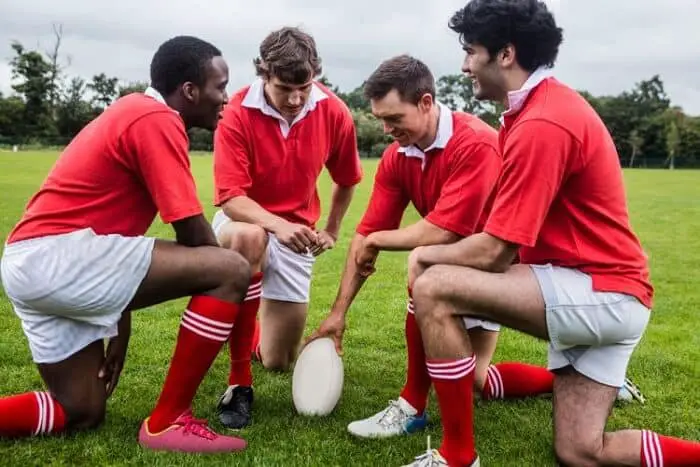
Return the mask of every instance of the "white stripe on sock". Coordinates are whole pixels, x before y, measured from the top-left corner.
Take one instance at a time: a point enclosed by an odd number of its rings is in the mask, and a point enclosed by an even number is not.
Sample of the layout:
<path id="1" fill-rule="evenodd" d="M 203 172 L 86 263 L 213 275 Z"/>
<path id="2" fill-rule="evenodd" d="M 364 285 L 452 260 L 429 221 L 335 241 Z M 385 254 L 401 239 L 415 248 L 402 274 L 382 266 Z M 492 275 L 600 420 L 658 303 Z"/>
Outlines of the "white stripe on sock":
<path id="1" fill-rule="evenodd" d="M 493 396 L 498 399 L 503 399 L 505 396 L 505 392 L 503 380 L 499 370 L 495 365 L 490 365 L 488 369 L 489 374 L 492 374 L 494 381 L 494 392 Z"/>
<path id="2" fill-rule="evenodd" d="M 48 421 L 47 426 L 46 433 L 52 433 L 54 428 L 55 414 L 55 402 L 52 397 L 49 393 L 45 393 L 48 403 Z"/>
<path id="3" fill-rule="evenodd" d="M 43 398 L 40 392 L 33 392 L 36 398 L 38 409 L 38 417 L 37 426 L 34 432 L 35 436 L 41 433 L 43 422 L 44 409 L 43 408 Z"/>
<path id="4" fill-rule="evenodd" d="M 42 410 L 42 420 L 41 429 L 39 434 L 43 434 L 47 433 L 48 418 L 49 406 L 48 408 L 50 402 L 48 397 L 45 392 L 40 392 L 39 394 L 42 400 L 43 405 Z"/>
<path id="5" fill-rule="evenodd" d="M 253 284 L 251 284 L 248 289 L 244 301 L 246 301 L 258 298 L 262 295 L 262 282 L 260 281 Z"/>
<path id="6" fill-rule="evenodd" d="M 230 336 L 233 325 L 232 323 L 225 323 L 209 319 L 188 310 L 186 310 L 181 321 L 181 326 L 205 338 L 220 342 L 225 342 Z"/>
<path id="7" fill-rule="evenodd" d="M 487 379 L 489 386 L 490 392 L 489 397 L 492 399 L 498 399 L 502 398 L 501 395 L 502 388 L 499 384 L 499 379 L 498 370 L 492 365 L 490 365 L 487 370 Z"/>
<path id="8" fill-rule="evenodd" d="M 474 371 L 476 364 L 476 358 L 474 356 L 468 358 L 444 363 L 426 363 L 429 375 L 434 378 L 439 379 L 453 380 L 461 378 Z"/>
<path id="9" fill-rule="evenodd" d="M 262 295 L 262 291 L 260 291 L 252 295 L 247 295 L 244 300 L 245 301 L 249 301 L 260 298 Z"/>
<path id="10" fill-rule="evenodd" d="M 650 431 L 644 430 L 642 433 L 642 439 L 643 451 L 647 467 L 663 467 L 664 464 L 660 441 L 657 434 Z"/>
<path id="11" fill-rule="evenodd" d="M 184 315 L 187 315 L 199 322 L 206 325 L 209 325 L 214 328 L 217 328 L 221 330 L 230 330 L 233 326 L 233 324 L 219 321 L 208 318 L 190 310 L 185 310 Z"/>
<path id="12" fill-rule="evenodd" d="M 224 342 L 229 338 L 225 337 L 216 336 L 201 330 L 197 328 L 192 326 L 186 322 L 182 320 L 181 326 L 200 336 L 205 338 L 211 340 L 219 342 Z"/>

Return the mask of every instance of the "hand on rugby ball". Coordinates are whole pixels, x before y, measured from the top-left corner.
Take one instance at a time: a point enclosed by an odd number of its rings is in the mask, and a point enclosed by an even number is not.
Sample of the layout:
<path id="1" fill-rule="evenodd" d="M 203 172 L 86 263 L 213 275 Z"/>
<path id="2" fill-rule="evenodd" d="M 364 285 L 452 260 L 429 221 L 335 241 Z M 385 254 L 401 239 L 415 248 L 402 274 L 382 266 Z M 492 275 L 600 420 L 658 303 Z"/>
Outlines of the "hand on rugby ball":
<path id="1" fill-rule="evenodd" d="M 336 351 L 340 357 L 343 355 L 342 342 L 346 324 L 344 314 L 337 312 L 331 312 L 319 326 L 317 330 L 306 339 L 304 346 L 308 345 L 312 341 L 322 337 L 329 337 L 333 339 Z"/>

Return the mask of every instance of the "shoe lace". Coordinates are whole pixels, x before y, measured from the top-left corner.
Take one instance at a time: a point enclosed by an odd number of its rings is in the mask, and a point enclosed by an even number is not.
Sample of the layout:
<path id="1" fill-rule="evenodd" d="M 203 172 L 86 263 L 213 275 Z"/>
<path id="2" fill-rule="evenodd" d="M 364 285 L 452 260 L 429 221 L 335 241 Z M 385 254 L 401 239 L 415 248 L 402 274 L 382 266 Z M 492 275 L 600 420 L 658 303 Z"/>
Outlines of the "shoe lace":
<path id="1" fill-rule="evenodd" d="M 190 433 L 194 435 L 205 439 L 212 440 L 216 439 L 219 436 L 209 428 L 206 420 L 202 419 L 196 419 L 193 417 L 189 416 L 180 420 L 183 427 L 183 433 L 187 434 Z"/>
<path id="2" fill-rule="evenodd" d="M 431 449 L 430 440 L 430 436 L 427 436 L 427 447 L 426 451 L 422 455 L 416 456 L 412 467 L 436 467 L 445 466 L 448 465 L 441 461 L 436 450 Z"/>
<path id="3" fill-rule="evenodd" d="M 408 418 L 408 414 L 401 408 L 398 401 L 391 400 L 393 401 L 389 401 L 389 405 L 380 418 L 379 417 L 378 423 L 380 426 L 387 427 L 392 426 L 396 424 L 404 424 L 407 418 Z"/>

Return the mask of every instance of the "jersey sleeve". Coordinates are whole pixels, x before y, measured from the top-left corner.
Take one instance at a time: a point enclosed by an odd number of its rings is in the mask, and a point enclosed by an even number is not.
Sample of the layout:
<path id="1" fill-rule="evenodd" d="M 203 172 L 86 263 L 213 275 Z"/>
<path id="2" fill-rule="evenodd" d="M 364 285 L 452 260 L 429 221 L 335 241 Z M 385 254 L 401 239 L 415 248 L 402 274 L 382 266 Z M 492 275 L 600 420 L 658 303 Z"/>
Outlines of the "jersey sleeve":
<path id="1" fill-rule="evenodd" d="M 353 186 L 357 184 L 361 181 L 363 174 L 358 148 L 356 130 L 352 115 L 347 107 L 339 103 L 340 108 L 332 130 L 331 148 L 329 156 L 326 163 L 326 166 L 334 182 L 342 186 Z"/>
<path id="2" fill-rule="evenodd" d="M 504 166 L 492 210 L 484 230 L 488 233 L 505 241 L 529 247 L 534 246 L 551 205 L 554 201 L 565 177 L 574 145 L 574 141 L 569 133 L 553 123 L 537 120 L 530 120 L 517 125 L 506 138 L 504 150 Z"/>
<path id="3" fill-rule="evenodd" d="M 491 194 L 495 189 L 501 170 L 502 160 L 496 148 L 492 145 L 485 142 L 481 142 L 474 144 L 463 144 L 454 148 L 454 161 L 451 165 L 449 175 L 442 188 L 437 202 L 433 210 L 426 216 L 426 220 L 441 228 L 462 236 L 467 236 L 474 233 Z"/>
<path id="4" fill-rule="evenodd" d="M 134 122 L 125 133 L 144 183 L 151 196 L 163 222 L 167 224 L 203 213 L 202 205 L 199 200 L 189 158 L 189 143 L 184 124 L 179 116 L 172 111 L 151 113 Z"/>
<path id="5" fill-rule="evenodd" d="M 409 202 L 408 196 L 402 188 L 395 164 L 395 152 L 389 147 L 384 153 L 380 162 L 375 176 L 374 185 L 366 211 L 356 229 L 357 233 L 366 236 L 374 232 L 385 230 L 393 230 L 399 228 L 403 214 Z"/>
<path id="6" fill-rule="evenodd" d="M 252 179 L 250 175 L 250 158 L 251 148 L 244 132 L 243 123 L 239 114 L 232 110 L 224 113 L 224 119 L 221 119 L 214 134 L 213 149 L 214 193 L 214 204 L 219 207 L 228 200 L 235 197 L 246 195 L 252 184 Z"/>

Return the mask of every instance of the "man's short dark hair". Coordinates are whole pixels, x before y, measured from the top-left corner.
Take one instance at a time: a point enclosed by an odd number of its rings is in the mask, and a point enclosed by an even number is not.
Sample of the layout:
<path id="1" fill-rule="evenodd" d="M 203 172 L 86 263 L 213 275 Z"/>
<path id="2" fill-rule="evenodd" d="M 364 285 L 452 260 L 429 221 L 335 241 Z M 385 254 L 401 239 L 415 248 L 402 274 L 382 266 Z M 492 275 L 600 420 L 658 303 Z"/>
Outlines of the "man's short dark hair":
<path id="1" fill-rule="evenodd" d="M 293 84 L 303 84 L 320 75 L 322 71 L 321 60 L 318 54 L 314 38 L 309 34 L 295 27 L 284 27 L 270 33 L 262 42 L 259 49 L 259 56 L 253 62 L 258 76 L 269 78 L 274 76 L 286 83 Z"/>
<path id="2" fill-rule="evenodd" d="M 460 41 L 463 45 L 472 44 L 484 46 L 492 57 L 509 44 L 513 45 L 516 51 L 516 60 L 523 69 L 531 72 L 542 66 L 552 67 L 556 60 L 563 37 L 562 29 L 557 26 L 553 16 L 544 2 L 536 0 L 472 0 L 462 9 L 456 12 L 449 21 L 449 27 L 460 35 Z"/>
<path id="3" fill-rule="evenodd" d="M 191 36 L 176 36 L 164 42 L 155 53 L 151 63 L 150 72 L 151 86 L 164 95 L 171 95 L 182 83 L 191 82 L 201 87 L 206 83 L 207 67 L 213 58 L 222 55 L 219 49 L 204 40 Z"/>
<path id="4" fill-rule="evenodd" d="M 424 94 L 430 94 L 435 100 L 435 80 L 430 70 L 425 63 L 409 55 L 400 55 L 383 61 L 364 83 L 364 94 L 367 99 L 383 99 L 391 90 L 395 89 L 402 100 L 416 105 Z"/>

